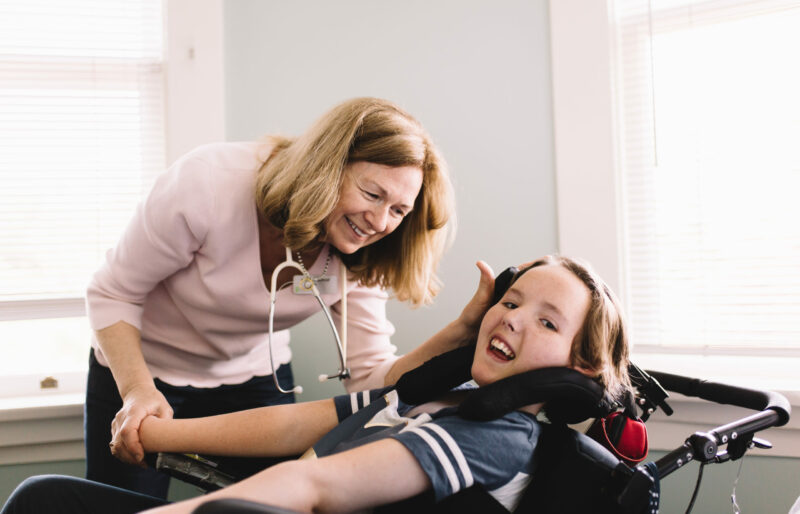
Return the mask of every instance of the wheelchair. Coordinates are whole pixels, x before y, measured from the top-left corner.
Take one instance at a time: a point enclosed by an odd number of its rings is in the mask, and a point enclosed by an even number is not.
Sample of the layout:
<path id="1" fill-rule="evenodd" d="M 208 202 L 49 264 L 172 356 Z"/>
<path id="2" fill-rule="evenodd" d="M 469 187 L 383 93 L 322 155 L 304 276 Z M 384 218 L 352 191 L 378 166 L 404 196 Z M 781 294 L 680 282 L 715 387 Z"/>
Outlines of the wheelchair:
<path id="1" fill-rule="evenodd" d="M 492 385 L 479 389 L 483 394 L 467 404 L 464 415 L 476 419 L 491 419 L 497 411 L 535 402 L 557 399 L 556 405 L 569 405 L 566 410 L 546 412 L 550 421 L 545 423 L 535 453 L 537 469 L 514 512 L 628 514 L 658 513 L 659 482 L 692 461 L 708 464 L 719 464 L 740 459 L 753 447 L 770 448 L 770 443 L 754 436 L 760 431 L 787 424 L 792 409 L 786 398 L 775 392 L 746 388 L 650 370 L 644 371 L 632 364 L 629 371 L 637 393 L 626 406 L 615 405 L 602 396 L 596 383 L 584 377 L 563 374 L 572 371 L 553 368 L 520 374 L 518 384 L 523 392 L 506 405 L 493 396 Z M 646 430 L 641 430 L 649 416 L 659 408 L 669 416 L 673 412 L 667 401 L 669 391 L 711 402 L 741 407 L 754 411 L 751 415 L 689 435 L 682 444 L 654 462 L 644 462 L 647 449 Z M 509 512 L 477 484 L 437 503 L 427 494 L 376 508 L 375 512 L 390 513 L 411 511 L 446 513 L 482 512 L 488 514 Z M 158 454 L 155 464 L 157 468 L 207 491 L 226 486 L 256 471 L 228 472 L 215 461 L 195 455 Z M 195 514 L 287 514 L 291 511 L 263 504 L 239 500 L 214 500 L 195 509 Z M 585 434 L 569 426 L 591 418 L 597 418 Z M 406 393 L 412 397 L 422 389 L 407 389 Z M 423 380 L 425 394 L 435 394 Z M 397 389 L 405 387 L 402 378 Z M 628 448 L 620 452 L 620 443 Z"/>

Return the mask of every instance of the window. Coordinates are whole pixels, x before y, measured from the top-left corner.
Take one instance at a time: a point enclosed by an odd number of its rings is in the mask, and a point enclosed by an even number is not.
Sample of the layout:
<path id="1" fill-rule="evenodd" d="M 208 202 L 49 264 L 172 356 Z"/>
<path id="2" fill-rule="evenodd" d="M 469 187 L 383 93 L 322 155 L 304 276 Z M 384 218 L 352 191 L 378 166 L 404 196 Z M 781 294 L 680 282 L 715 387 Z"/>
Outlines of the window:
<path id="1" fill-rule="evenodd" d="M 112 247 L 153 178 L 164 168 L 164 84 L 162 40 L 162 6 L 159 0 L 50 1 L 0 2 L 0 198 L 0 352 L 0 375 L 4 388 L 0 395 L 31 393 L 55 384 L 48 375 L 70 384 L 86 367 L 89 345 L 89 329 L 84 316 L 83 295 L 91 275 L 100 264 L 107 249 Z"/>
<path id="2" fill-rule="evenodd" d="M 620 294 L 633 324 L 634 359 L 645 367 L 790 392 L 792 404 L 800 403 L 800 389 L 795 378 L 800 359 L 796 318 L 800 303 L 800 260 L 798 236 L 798 203 L 789 200 L 797 187 L 800 164 L 796 144 L 800 124 L 797 69 L 792 50 L 798 48 L 797 35 L 785 27 L 798 25 L 798 1 L 725 1 L 610 0 L 587 3 L 576 0 L 550 2 L 555 151 L 560 252 L 587 258 Z"/>
<path id="3" fill-rule="evenodd" d="M 800 186 L 800 99 L 800 67 L 794 65 L 800 42 L 800 4 L 796 2 L 753 1 L 621 0 L 615 2 L 623 210 L 623 246 L 629 311 L 636 354 L 662 354 L 750 356 L 750 370 L 767 374 L 777 365 L 800 361 L 800 223 L 800 203 L 795 199 Z"/>

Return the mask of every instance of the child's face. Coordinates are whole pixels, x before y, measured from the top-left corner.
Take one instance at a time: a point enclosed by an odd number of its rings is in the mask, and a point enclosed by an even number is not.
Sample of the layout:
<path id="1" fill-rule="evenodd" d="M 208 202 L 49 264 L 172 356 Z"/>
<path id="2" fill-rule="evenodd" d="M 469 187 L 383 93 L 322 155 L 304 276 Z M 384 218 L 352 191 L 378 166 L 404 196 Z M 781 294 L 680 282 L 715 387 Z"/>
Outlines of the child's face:
<path id="1" fill-rule="evenodd" d="M 590 306 L 590 292 L 584 283 L 570 271 L 559 265 L 545 265 L 530 269 L 515 282 L 498 303 L 489 309 L 483 319 L 478 336 L 476 351 L 472 367 L 472 376 L 478 385 L 483 386 L 509 376 L 534 369 L 569 365 L 572 344 L 583 324 Z"/>

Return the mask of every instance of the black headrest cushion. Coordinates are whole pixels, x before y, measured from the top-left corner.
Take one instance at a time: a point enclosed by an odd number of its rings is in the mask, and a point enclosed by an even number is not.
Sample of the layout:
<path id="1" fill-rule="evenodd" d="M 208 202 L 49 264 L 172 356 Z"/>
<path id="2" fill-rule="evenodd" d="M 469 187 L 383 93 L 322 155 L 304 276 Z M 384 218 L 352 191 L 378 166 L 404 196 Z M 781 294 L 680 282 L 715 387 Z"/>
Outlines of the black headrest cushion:
<path id="1" fill-rule="evenodd" d="M 509 377 L 473 391 L 460 406 L 458 414 L 467 419 L 480 420 L 496 419 L 511 411 L 530 404 L 547 403 L 545 410 L 550 421 L 556 423 L 576 423 L 592 417 L 603 416 L 616 409 L 616 403 L 606 395 L 602 386 L 588 377 L 572 369 L 558 367 L 534 370 Z M 471 379 L 470 371 L 474 353 L 474 345 L 469 345 L 433 358 L 419 367 L 404 374 L 399 380 L 396 387 L 401 400 L 406 403 L 416 405 L 430 401 L 453 388 Z"/>

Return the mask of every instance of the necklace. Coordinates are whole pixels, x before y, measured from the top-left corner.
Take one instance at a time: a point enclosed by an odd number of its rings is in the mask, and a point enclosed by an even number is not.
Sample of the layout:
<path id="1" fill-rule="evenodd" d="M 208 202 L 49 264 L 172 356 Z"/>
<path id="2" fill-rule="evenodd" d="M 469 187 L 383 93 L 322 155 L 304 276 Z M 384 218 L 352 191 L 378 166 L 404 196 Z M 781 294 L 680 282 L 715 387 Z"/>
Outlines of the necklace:
<path id="1" fill-rule="evenodd" d="M 328 246 L 328 250 L 324 267 L 322 275 L 317 278 L 326 278 L 328 269 L 331 259 L 331 253 L 330 246 Z M 299 266 L 300 266 L 301 270 L 306 277 L 311 277 L 305 266 L 301 255 L 300 251 L 296 251 Z"/>

